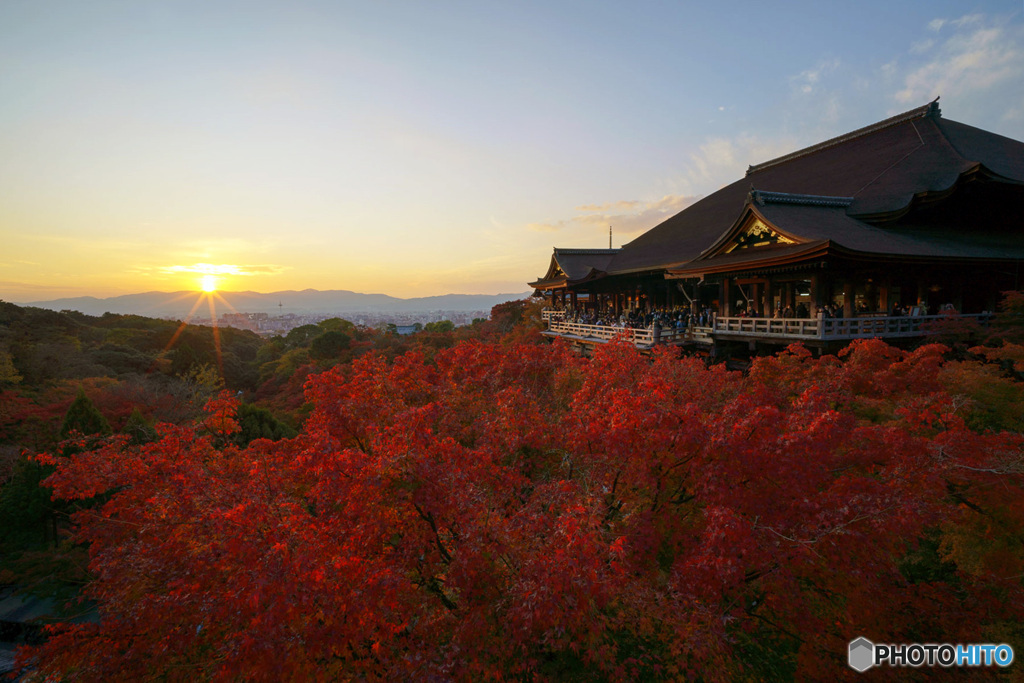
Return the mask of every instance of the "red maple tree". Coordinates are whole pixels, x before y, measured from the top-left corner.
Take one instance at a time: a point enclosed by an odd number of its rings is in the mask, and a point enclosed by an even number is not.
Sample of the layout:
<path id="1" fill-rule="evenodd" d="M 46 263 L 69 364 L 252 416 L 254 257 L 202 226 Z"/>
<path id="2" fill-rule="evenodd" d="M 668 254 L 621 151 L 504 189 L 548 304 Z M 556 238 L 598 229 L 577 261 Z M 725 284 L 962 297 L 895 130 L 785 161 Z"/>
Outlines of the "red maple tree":
<path id="1" fill-rule="evenodd" d="M 306 397 L 316 406 L 297 439 L 232 446 L 234 403 L 224 396 L 208 405 L 205 422 L 191 427 L 159 426 L 160 440 L 138 447 L 116 438 L 100 449 L 47 460 L 58 466 L 49 483 L 61 498 L 109 497 L 103 507 L 77 512 L 78 538 L 90 546 L 93 580 L 85 595 L 99 606 L 97 623 L 59 628 L 45 645 L 22 653 L 21 663 L 46 675 L 105 680 L 150 678 L 236 680 L 351 679 L 708 679 L 845 676 L 846 643 L 861 634 L 880 642 L 1012 640 L 1021 615 L 1021 462 L 1024 439 L 1019 433 L 968 428 L 964 403 L 945 381 L 942 346 L 905 352 L 868 340 L 835 357 L 816 359 L 800 347 L 756 362 L 746 376 L 662 351 L 646 358 L 627 344 L 610 343 L 585 360 L 565 347 L 467 342 L 425 358 L 412 352 L 389 362 L 370 355 L 309 379 Z"/>

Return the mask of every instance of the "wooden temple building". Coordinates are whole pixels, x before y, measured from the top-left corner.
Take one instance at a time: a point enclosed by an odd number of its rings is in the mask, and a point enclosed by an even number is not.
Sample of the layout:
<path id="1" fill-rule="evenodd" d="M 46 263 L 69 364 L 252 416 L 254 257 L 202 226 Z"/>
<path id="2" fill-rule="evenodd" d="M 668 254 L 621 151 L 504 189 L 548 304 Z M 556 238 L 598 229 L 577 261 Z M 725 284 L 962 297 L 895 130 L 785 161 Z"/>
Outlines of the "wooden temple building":
<path id="1" fill-rule="evenodd" d="M 943 118 L 937 101 L 838 137 L 749 168 L 745 177 L 706 197 L 618 249 L 555 249 L 546 275 L 529 284 L 549 301 L 549 335 L 601 342 L 623 332 L 612 325 L 571 323 L 564 312 L 586 311 L 607 323 L 630 311 L 688 311 L 693 315 L 686 331 L 665 330 L 658 337 L 643 328 L 629 332 L 639 345 L 670 341 L 714 345 L 720 343 L 787 344 L 797 340 L 824 349 L 860 337 L 920 337 L 936 315 L 982 316 L 995 310 L 1002 291 L 1022 288 L 1024 249 L 1024 143 Z M 697 324 L 697 313 L 710 312 Z"/>

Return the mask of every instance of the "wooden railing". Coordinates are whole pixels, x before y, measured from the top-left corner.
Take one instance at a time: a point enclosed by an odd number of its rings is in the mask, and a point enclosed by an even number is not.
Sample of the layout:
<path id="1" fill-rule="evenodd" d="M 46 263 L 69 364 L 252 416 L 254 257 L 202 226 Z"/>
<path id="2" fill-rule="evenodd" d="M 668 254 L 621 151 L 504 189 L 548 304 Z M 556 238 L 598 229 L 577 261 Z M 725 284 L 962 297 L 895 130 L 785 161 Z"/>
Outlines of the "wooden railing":
<path id="1" fill-rule="evenodd" d="M 820 319 L 778 319 L 735 317 L 715 317 L 711 329 L 711 334 L 732 334 L 764 337 L 768 336 L 784 338 L 789 337 L 798 339 L 819 338 L 820 330 Z"/>
<path id="2" fill-rule="evenodd" d="M 683 338 L 688 341 L 690 341 L 709 344 L 713 342 L 713 328 L 709 326 L 693 326 L 687 330 Z"/>
<path id="3" fill-rule="evenodd" d="M 972 319 L 984 325 L 991 318 L 991 314 L 970 314 L 956 315 L 944 314 L 925 316 L 880 316 L 847 318 L 783 319 L 718 317 L 714 320 L 712 334 L 721 335 L 733 335 L 782 339 L 809 339 L 827 341 L 877 337 L 882 338 L 913 337 L 927 335 L 929 326 L 944 320 L 965 320 Z"/>
<path id="4" fill-rule="evenodd" d="M 622 337 L 641 347 L 649 347 L 659 343 L 688 341 L 711 343 L 716 336 L 730 337 L 735 336 L 776 340 L 795 340 L 839 341 L 873 337 L 890 338 L 924 336 L 930 332 L 929 326 L 942 320 L 975 320 L 984 325 L 992 318 L 991 314 L 976 314 L 891 317 L 885 316 L 850 318 L 791 318 L 787 319 L 730 317 L 715 317 L 710 326 L 695 326 L 680 330 L 669 327 L 661 329 L 655 340 L 655 330 L 648 328 L 627 328 L 570 322 L 563 320 L 560 311 L 550 311 L 548 335 L 570 337 L 585 341 L 607 342 L 617 337 Z"/>
<path id="5" fill-rule="evenodd" d="M 606 342 L 616 338 L 621 338 L 632 342 L 636 345 L 642 347 L 649 347 L 659 343 L 663 343 L 676 340 L 677 334 L 682 334 L 673 328 L 663 328 L 657 332 L 650 328 L 634 328 L 577 323 L 560 320 L 550 320 L 548 333 L 553 335 L 570 337 L 582 340 Z"/>
<path id="6" fill-rule="evenodd" d="M 541 312 L 541 319 L 545 322 L 550 322 L 553 320 L 562 320 L 565 314 L 564 311 L 550 308 L 544 308 Z"/>

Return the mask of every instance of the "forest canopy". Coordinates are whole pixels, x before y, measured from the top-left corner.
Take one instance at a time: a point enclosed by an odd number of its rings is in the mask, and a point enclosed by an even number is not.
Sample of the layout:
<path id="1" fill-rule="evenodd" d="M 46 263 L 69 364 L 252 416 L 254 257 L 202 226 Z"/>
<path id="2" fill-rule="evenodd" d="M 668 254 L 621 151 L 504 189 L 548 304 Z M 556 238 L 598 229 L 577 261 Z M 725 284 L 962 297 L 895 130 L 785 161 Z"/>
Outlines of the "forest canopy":
<path id="1" fill-rule="evenodd" d="M 81 595 L 97 605 L 98 621 L 55 628 L 47 643 L 22 653 L 22 664 L 44 676 L 105 680 L 151 678 L 229 680 L 431 679 L 654 680 L 816 679 L 846 675 L 847 643 L 860 635 L 879 642 L 1005 642 L 1021 646 L 1024 442 L 1019 408 L 1024 402 L 1012 326 L 992 346 L 965 348 L 934 344 L 904 351 L 875 340 L 858 341 L 836 356 L 815 357 L 800 346 L 754 360 L 745 373 L 662 349 L 646 356 L 626 343 L 605 344 L 586 359 L 560 343 L 539 343 L 526 315 L 510 315 L 482 335 L 419 345 L 392 356 L 377 350 L 304 373 L 306 417 L 294 436 L 276 429 L 264 413 L 242 412 L 233 392 L 213 396 L 196 420 L 157 424 L 152 441 L 117 435 L 69 454 L 43 453 L 35 460 L 55 471 L 45 482 L 59 499 L 79 502 L 70 541 L 89 548 L 89 580 Z M 239 438 L 245 420 L 252 421 L 253 438 Z M 352 347 L 330 341 L 323 346 L 350 354 Z"/>

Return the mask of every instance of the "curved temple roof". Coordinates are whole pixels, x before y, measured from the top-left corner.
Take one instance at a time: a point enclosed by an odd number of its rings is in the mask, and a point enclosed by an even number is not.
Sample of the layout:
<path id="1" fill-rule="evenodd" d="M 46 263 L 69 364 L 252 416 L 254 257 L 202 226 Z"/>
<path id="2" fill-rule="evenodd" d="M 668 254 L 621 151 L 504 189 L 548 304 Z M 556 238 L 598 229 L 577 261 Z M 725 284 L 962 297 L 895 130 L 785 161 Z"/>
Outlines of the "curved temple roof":
<path id="1" fill-rule="evenodd" d="M 1024 235 L 993 231 L 983 234 L 973 227 L 968 232 L 950 227 L 914 231 L 897 224 L 897 220 L 930 201 L 950 196 L 967 180 L 978 179 L 997 184 L 1020 187 L 1019 196 L 1024 200 L 1024 143 L 941 117 L 937 101 L 807 148 L 749 168 L 746 176 L 710 195 L 624 245 L 602 263 L 594 257 L 586 259 L 587 273 L 581 273 L 582 262 L 562 266 L 570 283 L 598 276 L 667 269 L 673 266 L 682 271 L 698 265 L 695 261 L 709 258 L 708 250 L 733 230 L 752 205 L 766 221 L 807 243 L 825 240 L 850 251 L 914 256 L 984 258 L 1022 258 Z M 552 263 L 565 261 L 572 250 L 556 250 Z"/>
<path id="2" fill-rule="evenodd" d="M 619 249 L 583 249 L 561 248 L 555 247 L 547 274 L 528 285 L 538 288 L 543 288 L 575 282 L 583 281 L 598 273 L 605 272 L 614 255 L 618 253 Z"/>

